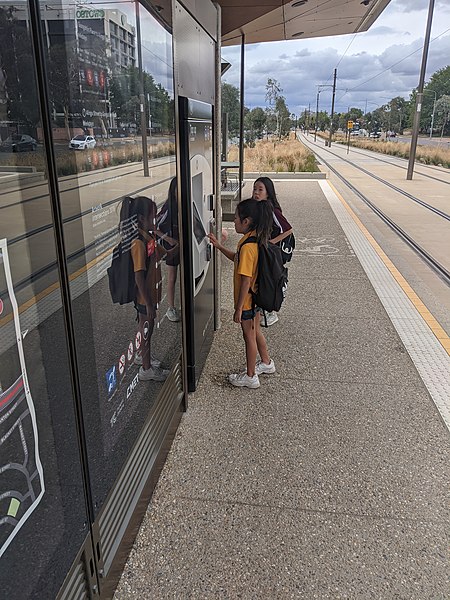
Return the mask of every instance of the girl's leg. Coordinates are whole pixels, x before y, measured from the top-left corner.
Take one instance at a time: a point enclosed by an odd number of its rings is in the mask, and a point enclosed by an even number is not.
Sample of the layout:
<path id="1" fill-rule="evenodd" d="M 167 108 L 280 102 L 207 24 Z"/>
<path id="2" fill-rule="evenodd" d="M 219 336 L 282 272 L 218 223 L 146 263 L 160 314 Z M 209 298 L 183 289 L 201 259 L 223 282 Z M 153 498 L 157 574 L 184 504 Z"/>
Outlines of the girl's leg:
<path id="1" fill-rule="evenodd" d="M 252 378 L 255 374 L 257 350 L 256 335 L 256 321 L 260 319 L 258 314 L 254 319 L 252 319 L 241 321 L 241 326 L 245 343 L 246 353 L 247 375 Z"/>
<path id="2" fill-rule="evenodd" d="M 178 267 L 169 265 L 167 267 L 167 295 L 169 307 L 175 308 L 175 286 L 177 278 L 177 273 Z"/>
<path id="3" fill-rule="evenodd" d="M 257 314 L 255 318 L 255 332 L 257 348 L 262 362 L 266 364 L 269 364 L 271 360 L 269 354 L 266 340 L 262 332 L 260 322 L 260 318 L 265 318 Z"/>
<path id="4" fill-rule="evenodd" d="M 151 337 L 153 332 L 154 324 L 154 319 L 148 319 L 147 315 L 143 315 L 142 313 L 139 313 L 139 330 L 141 334 L 141 345 L 142 365 L 144 370 L 148 370 L 151 366 Z"/>
<path id="5" fill-rule="evenodd" d="M 269 351 L 267 347 L 267 343 L 263 333 L 261 330 L 261 313 L 257 313 L 255 319 L 256 344 L 258 348 L 259 355 L 263 363 L 269 364 L 270 360 Z"/>

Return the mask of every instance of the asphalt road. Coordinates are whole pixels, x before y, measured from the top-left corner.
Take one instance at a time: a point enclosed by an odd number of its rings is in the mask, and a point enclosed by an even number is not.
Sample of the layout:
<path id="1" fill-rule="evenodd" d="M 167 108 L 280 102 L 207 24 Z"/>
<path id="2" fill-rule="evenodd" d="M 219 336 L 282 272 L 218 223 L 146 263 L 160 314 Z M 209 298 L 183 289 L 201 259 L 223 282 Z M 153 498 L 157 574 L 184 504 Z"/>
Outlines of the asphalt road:
<path id="1" fill-rule="evenodd" d="M 418 145 L 435 146 L 448 148 L 450 144 L 450 137 L 445 137 L 441 138 L 435 137 L 431 138 L 423 136 L 419 136 L 418 141 Z M 397 136 L 396 138 L 392 138 L 391 141 L 397 140 L 401 142 L 407 143 L 411 143 L 411 136 Z"/>

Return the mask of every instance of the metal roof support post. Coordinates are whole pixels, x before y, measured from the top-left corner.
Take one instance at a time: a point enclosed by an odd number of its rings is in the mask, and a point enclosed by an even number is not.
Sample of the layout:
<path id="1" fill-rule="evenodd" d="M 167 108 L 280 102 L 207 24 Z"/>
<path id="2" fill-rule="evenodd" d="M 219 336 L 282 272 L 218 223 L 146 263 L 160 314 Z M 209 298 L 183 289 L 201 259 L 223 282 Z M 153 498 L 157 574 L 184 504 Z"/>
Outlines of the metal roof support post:
<path id="1" fill-rule="evenodd" d="M 222 225 L 221 181 L 221 141 L 222 133 L 226 136 L 226 132 L 222 132 L 221 102 L 221 6 L 215 2 L 215 7 L 217 11 L 217 36 L 215 62 L 215 108 L 214 112 L 215 144 L 215 204 L 215 234 L 217 239 L 221 240 Z M 216 331 L 221 327 L 221 258 L 220 253 L 215 251 L 215 285 L 214 308 L 214 327 Z"/>
<path id="2" fill-rule="evenodd" d="M 416 100 L 416 109 L 414 115 L 413 128 L 408 165 L 406 180 L 411 180 L 413 175 L 416 151 L 418 136 L 420 125 L 420 119 L 423 95 L 424 82 L 425 78 L 429 44 L 431 31 L 431 27 L 434 8 L 434 0 L 430 0 L 428 14 L 425 38 L 423 49 L 422 61 Z"/>
<path id="3" fill-rule="evenodd" d="M 242 199 L 242 186 L 243 180 L 244 158 L 244 65 L 245 34 L 242 34 L 241 41 L 241 62 L 240 85 L 240 130 L 239 153 L 239 201 L 243 200 Z"/>
<path id="4" fill-rule="evenodd" d="M 139 75 L 140 97 L 141 132 L 142 139 L 143 161 L 143 169 L 145 177 L 149 177 L 148 150 L 147 141 L 147 123 L 145 111 L 144 80 L 142 61 L 141 34 L 140 17 L 140 10 L 139 1 L 135 0 L 135 10 L 136 26 L 137 40 L 138 62 Z"/>

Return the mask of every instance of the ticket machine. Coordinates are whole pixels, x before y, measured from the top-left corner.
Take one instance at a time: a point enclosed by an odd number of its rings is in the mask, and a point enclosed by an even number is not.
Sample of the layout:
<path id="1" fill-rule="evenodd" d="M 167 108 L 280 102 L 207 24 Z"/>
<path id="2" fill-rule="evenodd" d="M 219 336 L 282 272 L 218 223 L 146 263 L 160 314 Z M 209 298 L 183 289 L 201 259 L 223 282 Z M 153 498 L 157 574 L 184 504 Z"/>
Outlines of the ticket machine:
<path id="1" fill-rule="evenodd" d="M 180 148 L 181 166 L 180 170 L 183 225 L 184 254 L 185 320 L 186 325 L 188 390 L 194 392 L 212 342 L 214 323 L 214 286 L 212 250 L 207 234 L 212 231 L 214 215 L 213 162 L 213 107 L 209 104 L 184 97 L 179 97 L 180 130 Z"/>

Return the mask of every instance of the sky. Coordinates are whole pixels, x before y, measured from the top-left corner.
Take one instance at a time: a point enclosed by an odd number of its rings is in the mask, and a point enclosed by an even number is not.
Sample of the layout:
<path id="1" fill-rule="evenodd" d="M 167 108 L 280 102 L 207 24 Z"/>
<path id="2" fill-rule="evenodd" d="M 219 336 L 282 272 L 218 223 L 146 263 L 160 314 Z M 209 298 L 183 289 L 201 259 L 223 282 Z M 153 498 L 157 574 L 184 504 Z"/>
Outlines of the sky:
<path id="1" fill-rule="evenodd" d="M 247 45 L 245 53 L 245 105 L 250 108 L 257 106 L 265 107 L 266 82 L 269 77 L 277 80 L 290 111 L 298 115 L 310 106 L 315 113 L 318 85 L 333 85 L 333 69 L 337 66 L 337 84 L 335 112 L 346 112 L 350 106 L 369 112 L 398 95 L 408 99 L 412 89 L 418 85 L 428 11 L 429 0 L 392 0 L 388 6 L 367 32 L 348 35 Z M 450 65 L 450 0 L 435 0 L 431 39 L 428 56 L 425 83 L 435 71 Z M 240 65 L 240 47 L 222 47 L 222 57 L 233 65 L 224 76 L 222 80 L 239 87 Z M 330 112 L 331 107 L 332 87 L 326 87 L 320 93 L 319 107 Z"/>

